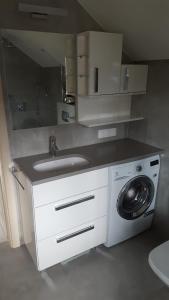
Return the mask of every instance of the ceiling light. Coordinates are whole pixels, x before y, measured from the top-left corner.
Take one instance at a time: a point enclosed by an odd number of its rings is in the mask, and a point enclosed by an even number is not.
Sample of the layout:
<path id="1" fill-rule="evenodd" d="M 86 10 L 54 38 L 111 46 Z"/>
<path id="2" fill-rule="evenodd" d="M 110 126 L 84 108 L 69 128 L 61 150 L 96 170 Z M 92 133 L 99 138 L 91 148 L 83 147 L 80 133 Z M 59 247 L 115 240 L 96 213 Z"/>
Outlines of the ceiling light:
<path id="1" fill-rule="evenodd" d="M 19 3 L 18 8 L 20 12 L 30 13 L 35 16 L 40 18 L 42 16 L 63 16 L 67 16 L 68 12 L 65 9 L 61 8 L 46 6 L 35 5 L 24 3 Z"/>

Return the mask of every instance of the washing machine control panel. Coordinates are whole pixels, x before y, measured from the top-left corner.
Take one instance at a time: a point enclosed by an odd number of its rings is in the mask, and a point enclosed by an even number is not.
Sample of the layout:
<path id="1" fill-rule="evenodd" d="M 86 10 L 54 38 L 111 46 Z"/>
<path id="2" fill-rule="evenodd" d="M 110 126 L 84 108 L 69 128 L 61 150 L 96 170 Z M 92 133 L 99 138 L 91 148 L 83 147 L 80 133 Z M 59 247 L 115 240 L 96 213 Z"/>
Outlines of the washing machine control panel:
<path id="1" fill-rule="evenodd" d="M 132 169 L 124 168 L 125 169 L 119 168 L 120 169 L 116 170 L 115 174 L 114 172 L 114 176 L 117 180 L 117 178 L 121 179 L 132 176 L 134 173 Z"/>

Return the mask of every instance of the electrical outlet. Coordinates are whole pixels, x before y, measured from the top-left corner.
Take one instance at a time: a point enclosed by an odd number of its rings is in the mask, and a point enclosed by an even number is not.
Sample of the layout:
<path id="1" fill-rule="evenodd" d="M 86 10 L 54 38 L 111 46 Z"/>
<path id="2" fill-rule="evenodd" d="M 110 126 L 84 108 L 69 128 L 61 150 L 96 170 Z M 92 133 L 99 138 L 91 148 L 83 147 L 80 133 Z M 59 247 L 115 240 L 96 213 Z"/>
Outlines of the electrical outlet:
<path id="1" fill-rule="evenodd" d="M 117 129 L 115 128 L 111 128 L 107 129 L 104 129 L 98 130 L 98 138 L 101 139 L 111 137 L 113 137 L 117 135 Z"/>

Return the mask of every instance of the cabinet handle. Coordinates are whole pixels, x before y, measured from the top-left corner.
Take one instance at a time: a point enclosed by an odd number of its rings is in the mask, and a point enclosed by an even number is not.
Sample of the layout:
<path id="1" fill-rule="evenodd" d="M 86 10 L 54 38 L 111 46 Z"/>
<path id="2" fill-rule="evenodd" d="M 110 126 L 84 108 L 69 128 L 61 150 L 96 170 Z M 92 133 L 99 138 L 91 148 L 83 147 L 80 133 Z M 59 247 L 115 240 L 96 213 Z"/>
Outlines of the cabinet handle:
<path id="1" fill-rule="evenodd" d="M 75 201 L 70 202 L 59 206 L 57 207 L 55 207 L 55 211 L 58 211 L 72 206 L 88 201 L 93 199 L 96 197 L 93 195 L 79 199 Z"/>
<path id="2" fill-rule="evenodd" d="M 73 233 L 69 235 L 67 235 L 63 237 L 56 240 L 57 243 L 60 243 L 72 238 L 82 234 L 89 231 L 93 230 L 95 228 L 93 224 L 92 226 L 87 227 L 83 229 Z"/>
<path id="3" fill-rule="evenodd" d="M 97 93 L 98 93 L 98 87 L 99 73 L 99 68 L 97 67 L 95 68 L 94 69 L 94 92 Z"/>
<path id="4" fill-rule="evenodd" d="M 125 90 L 123 91 L 128 90 L 128 86 L 129 80 L 130 77 L 128 68 L 126 66 L 125 70 L 124 75 L 123 90 Z"/>

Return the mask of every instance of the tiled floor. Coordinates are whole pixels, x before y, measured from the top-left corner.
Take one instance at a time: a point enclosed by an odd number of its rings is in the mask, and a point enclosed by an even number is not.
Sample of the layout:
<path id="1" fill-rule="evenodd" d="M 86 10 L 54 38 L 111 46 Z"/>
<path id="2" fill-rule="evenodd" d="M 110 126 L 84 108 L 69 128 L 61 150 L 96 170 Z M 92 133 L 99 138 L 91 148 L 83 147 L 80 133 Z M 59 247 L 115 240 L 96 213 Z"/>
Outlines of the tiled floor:
<path id="1" fill-rule="evenodd" d="M 7 244 L 0 244 L 0 300 L 61 300 L 152 300 L 169 300 L 169 290 L 154 274 L 151 270 L 148 264 L 147 259 L 149 251 L 161 242 L 157 237 L 156 232 L 150 231 L 139 236 L 124 243 L 109 249 L 101 247 L 96 250 L 92 250 L 89 254 L 83 256 L 65 265 L 57 265 L 41 273 L 37 272 L 29 256 L 23 247 L 15 250 L 9 248 Z"/>

